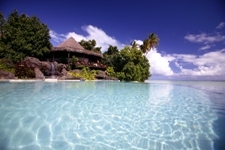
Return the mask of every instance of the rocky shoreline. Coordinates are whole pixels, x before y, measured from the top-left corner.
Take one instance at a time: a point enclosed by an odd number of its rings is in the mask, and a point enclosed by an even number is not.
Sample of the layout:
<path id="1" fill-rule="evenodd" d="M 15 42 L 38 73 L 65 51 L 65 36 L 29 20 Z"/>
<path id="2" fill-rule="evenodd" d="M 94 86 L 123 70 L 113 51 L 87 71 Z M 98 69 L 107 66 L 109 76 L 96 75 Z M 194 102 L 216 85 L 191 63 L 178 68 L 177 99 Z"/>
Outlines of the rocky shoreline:
<path id="1" fill-rule="evenodd" d="M 64 64 L 60 63 L 55 62 L 57 61 L 52 62 L 46 61 L 40 61 L 39 59 L 32 57 L 26 57 L 21 65 L 21 67 L 24 67 L 24 65 L 27 67 L 33 68 L 35 74 L 35 78 L 29 79 L 30 80 L 34 79 L 35 80 L 43 80 L 47 78 L 51 78 L 53 77 L 58 79 L 56 80 L 82 80 L 84 79 L 74 77 L 69 74 L 67 68 L 69 67 Z M 19 79 L 13 73 L 2 70 L 0 70 L 0 80 Z M 105 71 L 98 71 L 98 72 L 95 77 L 96 79 L 105 80 L 116 80 L 118 79 L 112 78 L 106 75 Z M 73 69 L 75 70 L 70 70 L 70 72 L 77 73 L 81 71 L 78 69 Z"/>

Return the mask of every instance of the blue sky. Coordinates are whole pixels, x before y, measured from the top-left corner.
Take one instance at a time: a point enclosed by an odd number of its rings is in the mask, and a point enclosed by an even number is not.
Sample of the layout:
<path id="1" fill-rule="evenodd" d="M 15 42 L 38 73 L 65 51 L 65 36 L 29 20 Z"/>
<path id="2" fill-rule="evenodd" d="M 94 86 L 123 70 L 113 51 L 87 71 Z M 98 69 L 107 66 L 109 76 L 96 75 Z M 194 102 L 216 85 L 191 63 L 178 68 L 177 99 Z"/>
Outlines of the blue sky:
<path id="1" fill-rule="evenodd" d="M 160 39 L 160 43 L 156 50 L 150 51 L 147 55 L 151 65 L 150 69 L 152 74 L 151 79 L 189 79 L 218 80 L 225 79 L 225 2 L 221 0 L 171 0 L 167 1 L 161 0 L 154 1 L 150 0 L 131 0 L 127 1 L 117 0 L 97 0 L 93 1 L 87 0 L 69 0 L 65 1 L 59 0 L 50 1 L 38 0 L 2 0 L 0 3 L 0 11 L 7 17 L 15 8 L 20 13 L 25 13 L 29 16 L 37 15 L 42 22 L 46 24 L 50 30 L 51 40 L 52 44 L 56 46 L 68 37 L 73 36 L 77 41 L 83 40 L 96 39 L 98 46 L 102 47 L 103 52 L 107 49 L 109 45 L 117 46 L 121 49 L 126 45 L 135 40 L 140 43 L 152 32 L 156 33 Z"/>

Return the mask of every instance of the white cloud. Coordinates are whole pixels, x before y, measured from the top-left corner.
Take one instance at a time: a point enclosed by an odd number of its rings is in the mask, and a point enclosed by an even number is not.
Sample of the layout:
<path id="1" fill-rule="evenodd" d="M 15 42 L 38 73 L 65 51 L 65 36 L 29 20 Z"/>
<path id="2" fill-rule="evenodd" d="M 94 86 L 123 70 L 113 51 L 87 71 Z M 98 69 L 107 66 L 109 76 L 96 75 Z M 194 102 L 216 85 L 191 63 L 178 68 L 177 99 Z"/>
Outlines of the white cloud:
<path id="1" fill-rule="evenodd" d="M 72 37 L 78 42 L 82 40 L 89 40 L 87 38 L 82 35 L 80 35 L 74 32 L 70 32 L 66 34 L 66 39 L 70 38 L 71 37 Z"/>
<path id="2" fill-rule="evenodd" d="M 64 34 L 59 34 L 52 30 L 49 31 L 50 36 L 55 42 L 59 43 L 65 40 L 66 38 Z"/>
<path id="3" fill-rule="evenodd" d="M 189 34 L 184 37 L 185 39 L 191 42 L 196 43 L 203 43 L 205 44 L 217 42 L 225 41 L 225 36 L 219 34 L 215 35 L 205 34 L 207 33 L 202 33 L 200 34 Z"/>
<path id="4" fill-rule="evenodd" d="M 172 55 L 162 56 L 162 54 L 160 54 L 155 48 L 153 49 L 152 49 L 148 52 L 146 56 L 149 61 L 150 65 L 150 73 L 156 75 L 161 75 L 170 76 L 174 74 L 171 68 L 170 67 L 170 61 L 173 61 L 174 59 L 174 57 Z M 134 40 L 138 45 L 142 45 L 143 43 L 143 41 L 141 40 Z"/>
<path id="5" fill-rule="evenodd" d="M 210 45 L 206 45 L 202 47 L 201 46 L 200 50 L 205 50 L 211 48 L 211 46 Z"/>
<path id="6" fill-rule="evenodd" d="M 84 31 L 85 31 L 89 34 L 86 38 L 89 40 L 91 39 L 95 39 L 97 44 L 97 46 L 103 47 L 102 48 L 102 52 L 106 51 L 108 49 L 109 45 L 117 46 L 120 50 L 124 45 L 122 44 L 117 40 L 115 38 L 108 35 L 101 29 L 91 25 L 88 25 L 83 27 Z"/>
<path id="7" fill-rule="evenodd" d="M 208 77 L 215 78 L 217 75 L 221 80 L 221 77 L 225 77 L 225 49 L 221 49 L 223 50 L 212 51 L 214 52 L 209 52 L 199 56 L 195 55 L 187 54 L 169 54 L 163 55 L 154 50 L 151 50 L 147 55 L 147 59 L 148 57 L 151 66 L 150 70 L 153 75 L 157 74 L 158 75 L 169 76 L 175 79 L 181 77 L 190 78 L 190 79 L 194 77 Z M 181 70 L 177 73 L 174 72 L 174 67 L 173 70 L 170 66 L 170 62 L 174 62 L 175 66 Z"/>
<path id="8" fill-rule="evenodd" d="M 147 57 L 149 61 L 151 66 L 150 69 L 151 74 L 155 74 L 169 76 L 174 74 L 169 64 L 170 64 L 170 60 L 174 60 L 172 58 L 166 57 L 163 56 L 154 49 L 153 49 L 149 52 L 148 52 L 147 56 L 145 57 Z"/>
<path id="9" fill-rule="evenodd" d="M 143 41 L 141 40 L 133 40 L 135 41 L 138 46 L 139 44 L 139 46 L 143 44 Z"/>
<path id="10" fill-rule="evenodd" d="M 96 42 L 96 46 L 98 47 L 102 47 L 101 50 L 103 52 L 104 52 L 108 49 L 109 45 L 117 46 L 120 50 L 124 45 L 122 44 L 116 39 L 115 38 L 108 35 L 101 29 L 97 27 L 90 25 L 86 26 L 83 26 L 82 28 L 84 31 L 88 33 L 88 35 L 86 36 L 79 34 L 78 34 L 75 32 L 69 32 L 65 34 L 58 34 L 55 32 L 51 30 L 50 31 L 50 35 L 53 40 L 58 43 L 60 43 L 66 39 L 70 37 L 72 37 L 77 41 L 79 42 L 80 41 L 83 39 L 84 40 L 90 40 L 94 39 Z"/>
<path id="11" fill-rule="evenodd" d="M 195 60 L 196 59 L 196 55 L 186 54 L 173 54 L 171 55 L 175 57 L 175 60 L 182 60 L 184 62 L 192 63 L 194 59 Z"/>
<path id="12" fill-rule="evenodd" d="M 175 62 L 175 66 L 179 68 L 179 69 L 183 69 L 182 65 L 181 65 L 177 62 Z"/>
<path id="13" fill-rule="evenodd" d="M 151 64 L 150 70 L 151 74 L 164 76 L 171 77 L 180 77 L 184 76 L 191 77 L 212 76 L 210 77 L 217 76 L 225 76 L 225 49 L 219 50 L 213 52 L 209 52 L 199 56 L 195 55 L 187 54 L 162 54 L 155 50 L 157 49 L 152 49 L 146 56 Z M 101 29 L 91 25 L 88 25 L 81 28 L 88 34 L 86 36 L 73 32 L 69 32 L 65 34 L 59 34 L 51 30 L 50 31 L 50 36 L 55 42 L 60 43 L 66 39 L 70 37 L 74 37 L 78 42 L 83 39 L 86 40 L 90 40 L 95 39 L 98 46 L 102 47 L 102 52 L 106 51 L 109 45 L 117 46 L 120 49 L 125 45 L 121 43 L 113 37 L 108 35 Z M 203 50 L 210 48 L 214 42 L 219 42 L 225 40 L 225 36 L 219 35 L 220 34 L 214 35 L 207 34 L 204 33 L 200 34 L 195 34 L 190 34 L 184 37 L 191 42 L 200 43 L 207 44 L 199 49 Z M 179 68 L 180 72 L 176 73 L 174 71 L 170 64 L 172 61 L 175 65 L 175 67 Z M 138 45 L 140 45 L 144 42 L 140 40 L 135 40 Z"/>
<path id="14" fill-rule="evenodd" d="M 223 50 L 213 51 L 215 52 L 209 52 L 199 56 L 194 55 L 178 54 L 173 54 L 173 55 L 176 59 L 175 65 L 181 70 L 179 74 L 178 72 L 178 75 L 182 75 L 199 76 L 224 76 L 225 74 L 225 49 L 221 49 Z M 188 69 L 186 68 L 182 65 L 183 63 L 195 65 L 191 68 L 193 69 Z"/>
<path id="15" fill-rule="evenodd" d="M 225 22 L 221 22 L 216 28 L 216 29 L 220 29 L 224 27 L 225 26 Z"/>

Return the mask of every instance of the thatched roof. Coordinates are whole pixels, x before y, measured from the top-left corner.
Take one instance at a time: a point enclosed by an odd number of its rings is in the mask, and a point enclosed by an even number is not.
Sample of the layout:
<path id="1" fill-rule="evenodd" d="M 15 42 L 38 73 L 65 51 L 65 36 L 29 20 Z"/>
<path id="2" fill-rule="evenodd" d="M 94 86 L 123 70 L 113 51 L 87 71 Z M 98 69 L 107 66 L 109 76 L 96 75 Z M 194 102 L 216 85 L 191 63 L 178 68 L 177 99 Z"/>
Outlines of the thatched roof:
<path id="1" fill-rule="evenodd" d="M 88 50 L 86 50 L 72 37 L 70 37 L 70 38 L 66 40 L 56 47 L 53 47 L 51 51 L 64 51 L 71 52 L 82 53 L 88 55 L 92 55 L 97 56 L 103 58 L 103 55 L 100 53 Z"/>

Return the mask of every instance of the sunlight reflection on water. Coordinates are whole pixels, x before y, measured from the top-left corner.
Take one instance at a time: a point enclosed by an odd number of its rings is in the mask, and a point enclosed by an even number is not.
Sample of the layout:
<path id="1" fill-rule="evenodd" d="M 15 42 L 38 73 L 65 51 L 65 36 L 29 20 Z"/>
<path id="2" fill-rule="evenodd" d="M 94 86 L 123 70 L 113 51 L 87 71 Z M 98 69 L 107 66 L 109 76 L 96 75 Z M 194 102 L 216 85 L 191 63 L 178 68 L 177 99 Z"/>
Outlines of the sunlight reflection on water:
<path id="1" fill-rule="evenodd" d="M 69 82 L 47 83 L 43 82 L 23 83 L 0 83 L 0 119 L 2 120 L 0 124 L 0 148 L 7 149 L 100 149 L 199 149 L 213 149 L 214 141 L 220 137 L 214 132 L 213 123 L 219 118 L 208 95 L 201 90 L 187 86 L 184 86 L 180 83 L 175 85 L 171 82 L 163 83 L 152 83 L 148 84 L 144 83 L 108 82 L 100 81 L 102 82 Z"/>

